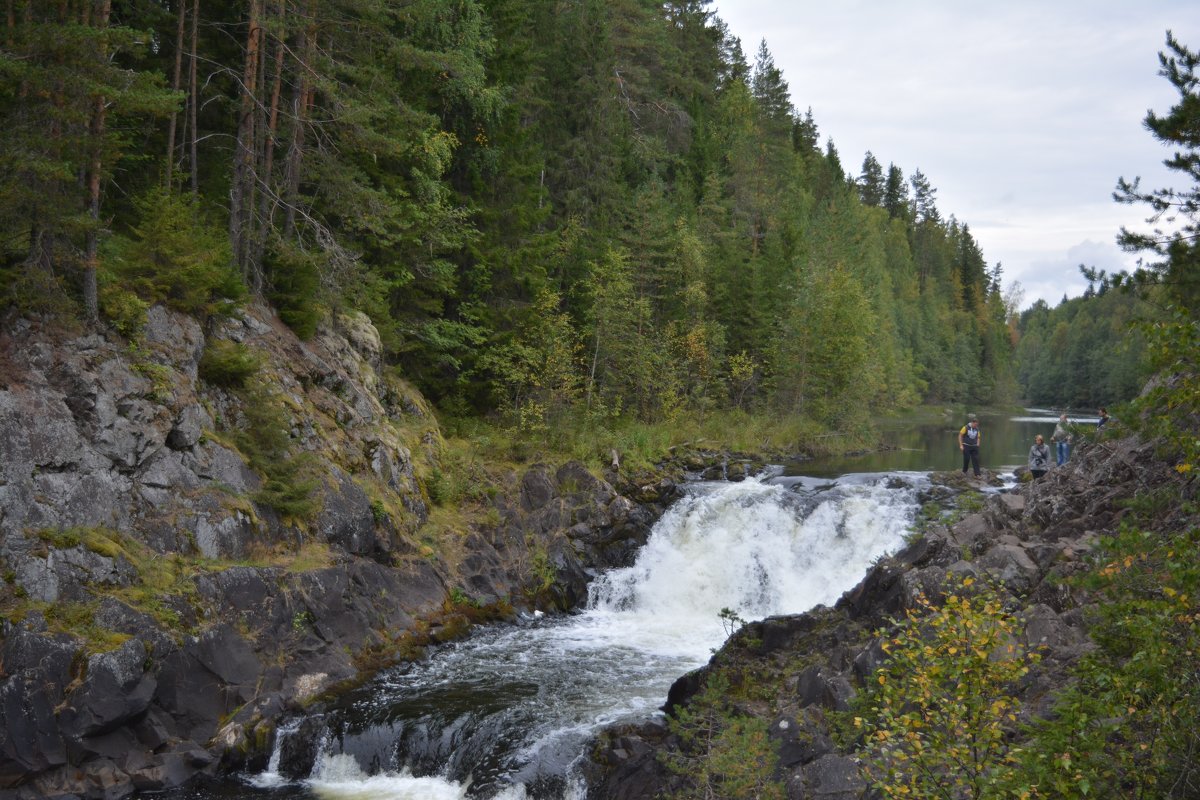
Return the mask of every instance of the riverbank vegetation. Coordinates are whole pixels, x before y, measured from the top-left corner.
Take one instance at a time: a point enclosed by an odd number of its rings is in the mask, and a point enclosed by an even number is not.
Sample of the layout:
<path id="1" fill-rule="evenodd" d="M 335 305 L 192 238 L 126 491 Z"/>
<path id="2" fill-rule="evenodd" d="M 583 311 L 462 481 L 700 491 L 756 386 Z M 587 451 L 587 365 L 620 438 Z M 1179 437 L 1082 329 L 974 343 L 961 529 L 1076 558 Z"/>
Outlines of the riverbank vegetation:
<path id="1" fill-rule="evenodd" d="M 389 3 L 376 0 L 129 3 L 15 0 L 0 36 L 0 302 L 24 313 L 52 313 L 135 335 L 148 303 L 164 302 L 202 317 L 226 312 L 237 302 L 267 302 L 304 338 L 351 306 L 367 312 L 382 336 L 385 360 L 452 417 L 489 417 L 535 441 L 546 431 L 578 431 L 585 450 L 624 420 L 686 428 L 684 420 L 798 417 L 826 430 L 854 429 L 871 413 L 924 401 L 981 403 L 1014 397 L 1012 303 L 965 222 L 938 207 L 933 180 L 914 165 L 886 164 L 869 153 L 851 170 L 811 114 L 799 111 L 765 41 L 746 51 L 704 1 L 589 0 L 557 8 L 525 0 Z"/>

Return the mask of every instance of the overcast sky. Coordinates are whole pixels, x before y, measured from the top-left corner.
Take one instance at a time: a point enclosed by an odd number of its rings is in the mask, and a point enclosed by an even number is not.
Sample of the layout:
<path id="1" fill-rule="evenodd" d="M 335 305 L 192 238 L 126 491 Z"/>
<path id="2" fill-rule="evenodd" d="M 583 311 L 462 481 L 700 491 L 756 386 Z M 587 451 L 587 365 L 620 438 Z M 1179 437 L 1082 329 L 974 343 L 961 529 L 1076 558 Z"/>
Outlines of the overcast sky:
<path id="1" fill-rule="evenodd" d="M 822 137 L 832 138 L 846 170 L 857 176 L 868 149 L 884 167 L 893 162 L 909 176 L 919 168 L 936 189 L 939 212 L 968 224 L 990 265 L 1002 262 L 1005 286 L 1021 283 L 1025 307 L 1040 297 L 1055 306 L 1064 294 L 1077 297 L 1087 286 L 1077 270 L 1080 263 L 1110 270 L 1132 266 L 1135 259 L 1113 243 L 1120 226 L 1144 227 L 1145 207 L 1114 204 L 1110 197 L 1118 177 L 1142 177 L 1144 188 L 1180 183 L 1160 163 L 1171 154 L 1141 125 L 1148 108 L 1164 113 L 1179 97 L 1158 71 L 1157 53 L 1164 48 L 1168 28 L 1190 49 L 1200 48 L 1200 3 L 1193 0 L 994 0 L 987 2 L 952 0 L 822 0 L 715 0 L 713 8 L 741 41 L 751 65 L 763 38 L 790 87 L 793 104 L 802 112 L 810 107 Z"/>

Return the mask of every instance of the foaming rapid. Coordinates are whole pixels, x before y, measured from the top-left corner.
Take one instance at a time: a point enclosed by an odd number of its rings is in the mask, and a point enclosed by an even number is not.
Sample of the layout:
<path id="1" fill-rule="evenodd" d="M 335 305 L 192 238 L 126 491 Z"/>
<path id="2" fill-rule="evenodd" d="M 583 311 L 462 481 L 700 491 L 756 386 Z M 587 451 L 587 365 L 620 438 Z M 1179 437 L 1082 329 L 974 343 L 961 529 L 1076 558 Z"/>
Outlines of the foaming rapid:
<path id="1" fill-rule="evenodd" d="M 780 479 L 775 482 L 750 480 L 692 494 L 679 502 L 662 518 L 633 566 L 598 577 L 591 587 L 590 606 L 594 616 L 615 614 L 632 627 L 638 643 L 647 649 L 678 648 L 676 652 L 706 657 L 708 648 L 720 643 L 721 627 L 713 625 L 721 609 L 729 608 L 746 620 L 797 612 L 832 602 L 860 579 L 872 561 L 900 543 L 915 510 L 915 491 L 883 476 L 871 475 L 826 482 Z"/>
<path id="2" fill-rule="evenodd" d="M 310 774 L 299 784 L 306 795 L 335 800 L 370 797 L 397 800 L 527 800 L 579 798 L 585 794 L 573 770 L 596 731 L 613 722 L 656 715 L 673 680 L 704 663 L 728 634 L 719 613 L 727 607 L 745 620 L 796 612 L 832 602 L 861 578 L 872 561 L 899 546 L 916 510 L 916 494 L 922 475 L 850 475 L 832 482 L 795 478 L 695 485 L 659 520 L 633 566 L 609 572 L 593 582 L 588 609 L 580 614 L 482 629 L 465 641 L 444 647 L 426 661 L 387 671 L 324 717 L 318 756 Z M 288 781 L 272 771 L 256 782 L 263 787 Z"/>

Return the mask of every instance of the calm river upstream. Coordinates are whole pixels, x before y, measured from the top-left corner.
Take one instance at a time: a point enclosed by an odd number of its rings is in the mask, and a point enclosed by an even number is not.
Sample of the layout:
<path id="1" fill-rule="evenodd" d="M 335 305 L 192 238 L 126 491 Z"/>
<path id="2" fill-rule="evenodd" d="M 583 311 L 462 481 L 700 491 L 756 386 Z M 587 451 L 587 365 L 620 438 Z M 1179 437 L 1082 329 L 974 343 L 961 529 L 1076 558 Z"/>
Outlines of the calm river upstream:
<path id="1" fill-rule="evenodd" d="M 962 463 L 956 435 L 967 420 L 965 413 L 939 421 L 883 420 L 878 423 L 883 446 L 894 448 L 855 456 L 816 459 L 789 466 L 788 473 L 824 477 L 852 473 L 867 473 L 897 471 L 923 471 L 961 469 Z M 1029 408 L 1017 413 L 978 413 L 982 432 L 981 463 L 985 469 L 995 472 L 1007 472 L 1026 463 L 1029 449 L 1038 433 L 1049 441 L 1060 412 L 1046 409 Z M 1079 425 L 1094 425 L 1098 419 L 1093 413 L 1083 414 L 1068 412 L 1069 418 Z"/>

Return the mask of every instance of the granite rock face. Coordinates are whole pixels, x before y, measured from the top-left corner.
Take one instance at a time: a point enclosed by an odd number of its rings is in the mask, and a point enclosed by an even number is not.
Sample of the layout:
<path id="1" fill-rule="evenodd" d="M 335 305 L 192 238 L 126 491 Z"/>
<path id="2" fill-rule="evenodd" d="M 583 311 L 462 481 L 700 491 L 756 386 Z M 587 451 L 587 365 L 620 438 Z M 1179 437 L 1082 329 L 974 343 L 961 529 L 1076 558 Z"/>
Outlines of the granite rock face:
<path id="1" fill-rule="evenodd" d="M 262 306 L 205 323 L 155 305 L 136 344 L 98 334 L 81 335 L 39 320 L 0 319 L 0 611 L 0 797 L 115 797 L 178 786 L 198 775 L 264 763 L 274 726 L 282 716 L 386 660 L 405 637 L 445 616 L 452 589 L 482 603 L 569 608 L 586 596 L 586 583 L 596 571 L 628 558 L 648 533 L 658 509 L 632 503 L 579 465 L 532 467 L 495 498 L 491 524 L 462 531 L 460 553 L 433 553 L 421 541 L 430 506 L 419 463 L 438 459 L 436 422 L 417 393 L 384 369 L 379 334 L 362 313 L 343 314 L 305 343 Z M 304 462 L 312 515 L 292 520 L 267 498 L 274 486 L 239 438 L 263 397 L 282 408 L 288 453 Z M 220 340 L 246 348 L 259 362 L 257 395 L 204 380 L 205 348 Z"/>

